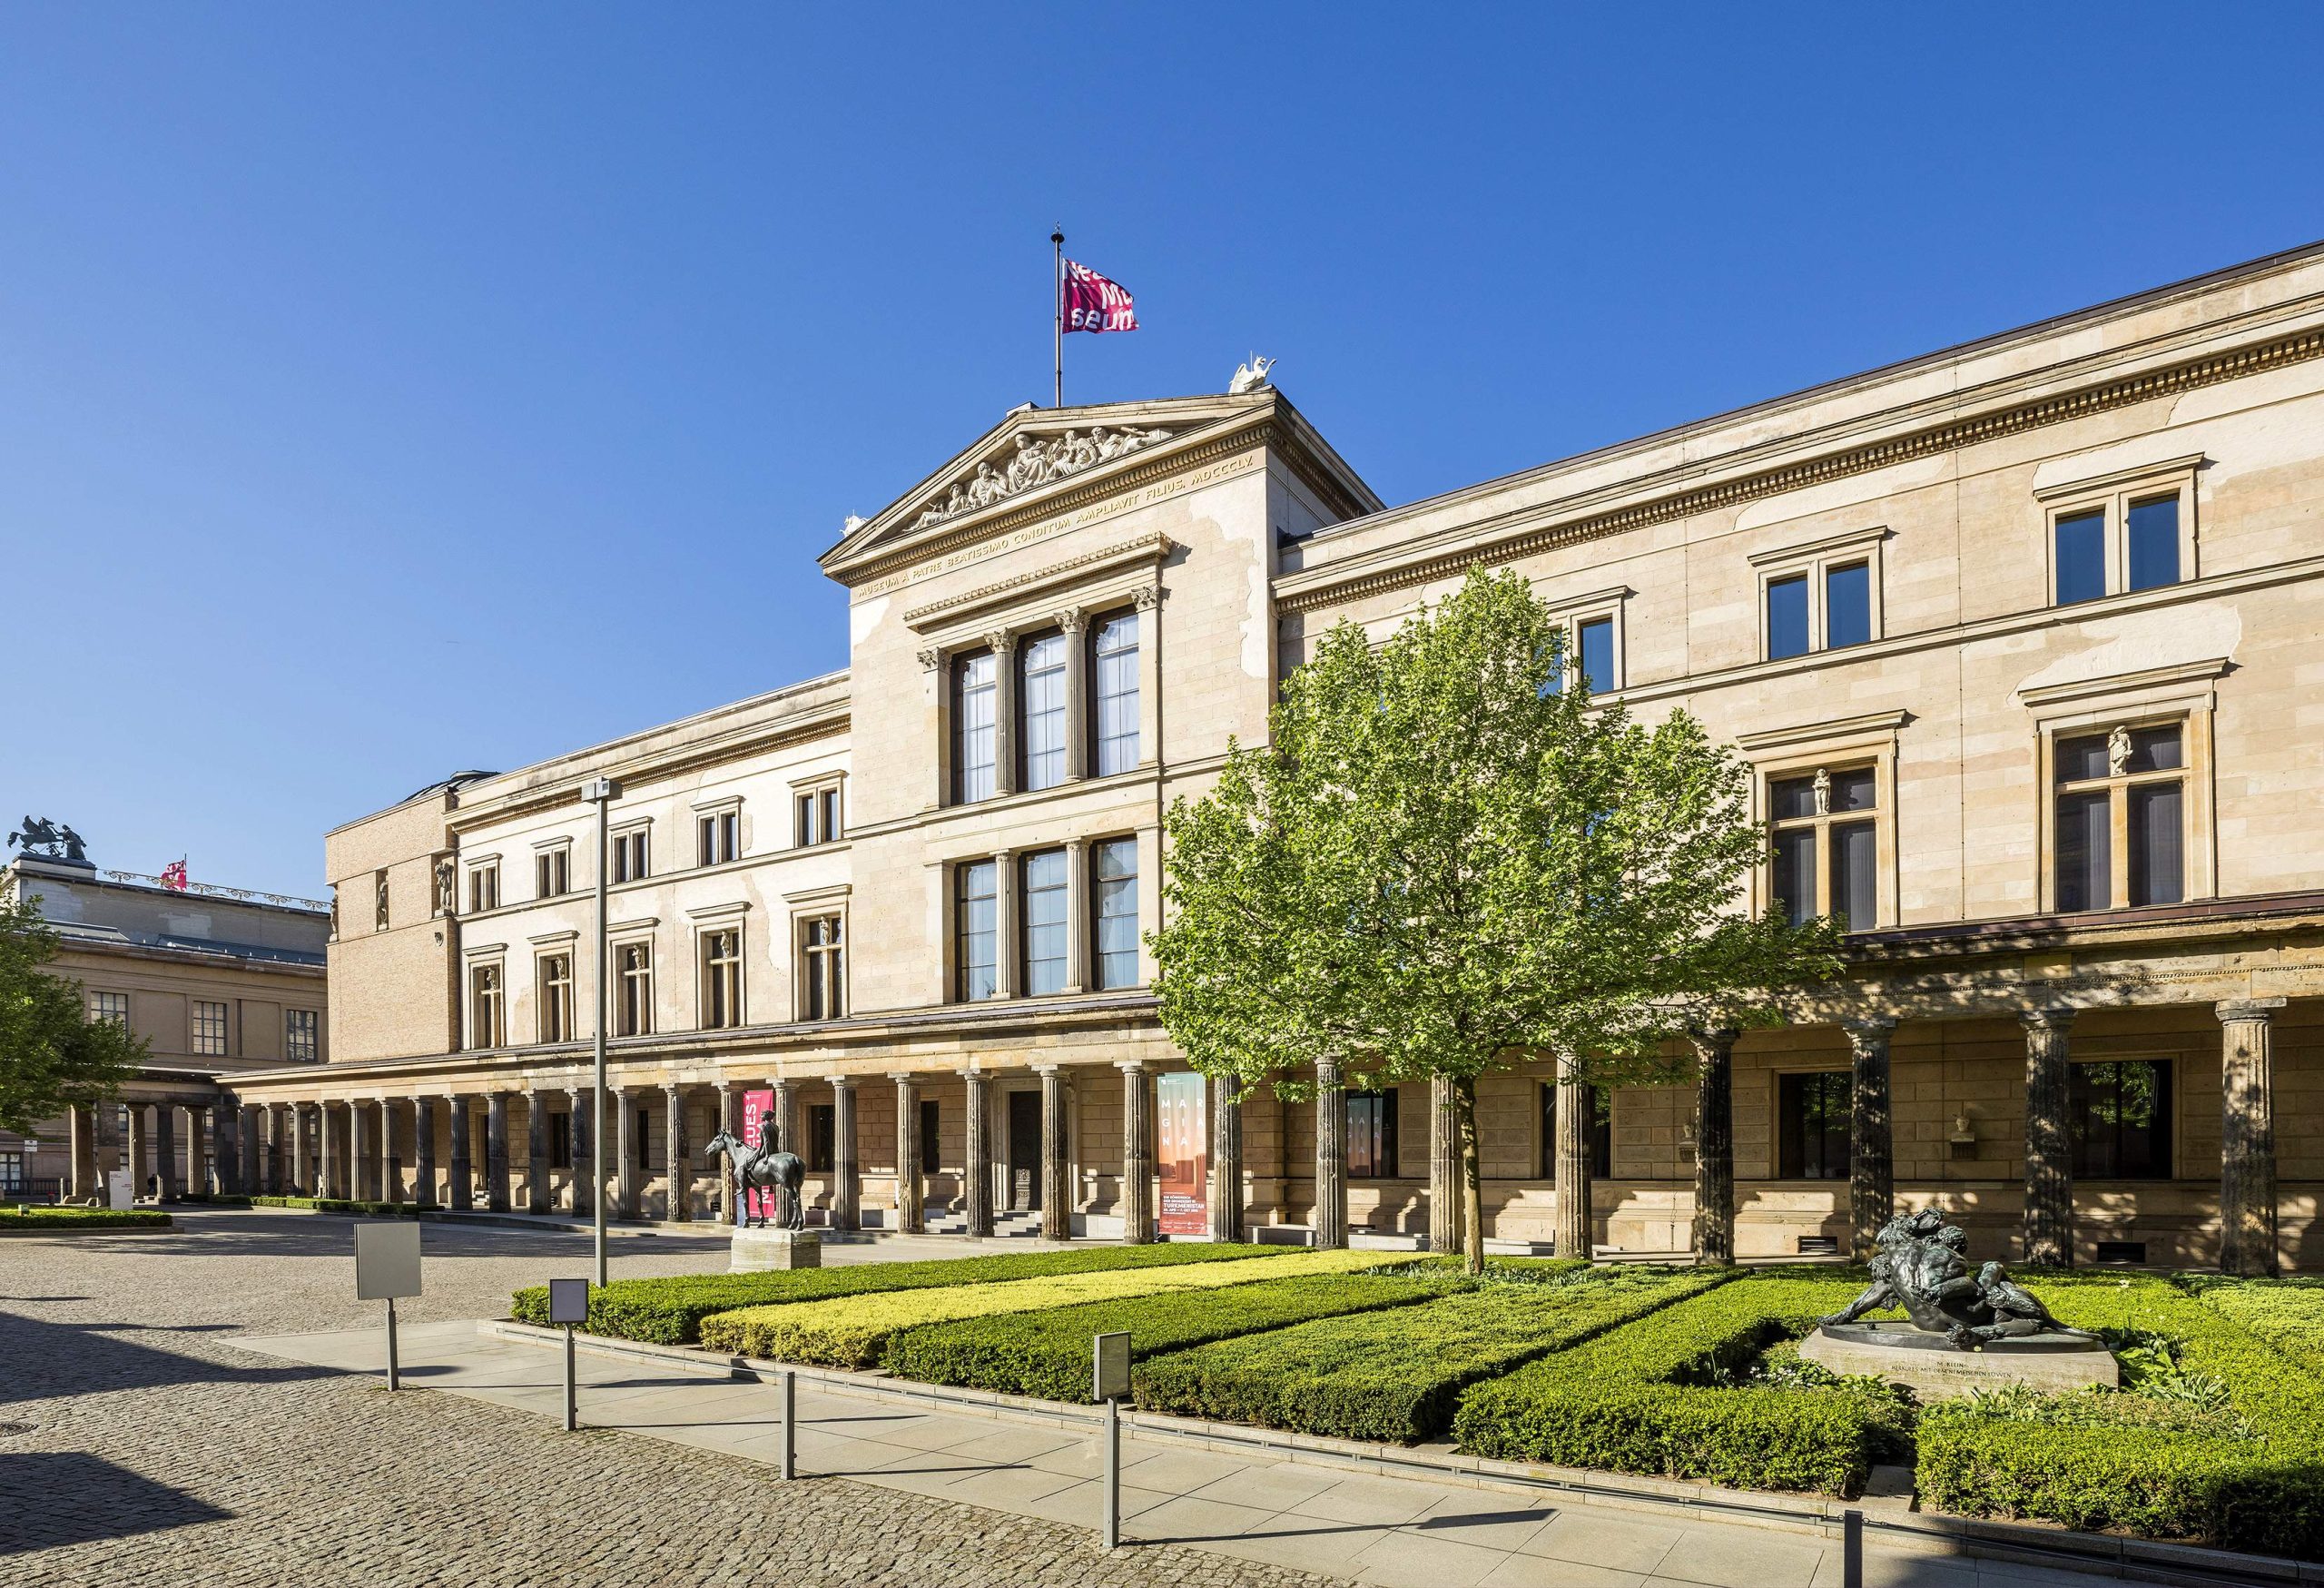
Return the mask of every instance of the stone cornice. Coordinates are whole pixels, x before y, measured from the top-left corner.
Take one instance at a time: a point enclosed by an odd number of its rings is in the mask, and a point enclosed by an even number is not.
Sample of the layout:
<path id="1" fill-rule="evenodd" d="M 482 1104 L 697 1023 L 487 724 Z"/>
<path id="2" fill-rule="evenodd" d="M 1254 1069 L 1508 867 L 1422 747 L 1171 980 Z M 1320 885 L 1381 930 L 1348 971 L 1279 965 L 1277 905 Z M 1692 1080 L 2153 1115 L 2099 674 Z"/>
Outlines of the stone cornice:
<path id="1" fill-rule="evenodd" d="M 1108 546 L 1045 567 L 1017 578 L 993 583 L 906 611 L 902 616 L 903 623 L 917 633 L 1004 605 L 1034 601 L 1070 585 L 1118 569 L 1160 562 L 1177 548 L 1167 536 L 1156 531 Z"/>
<path id="2" fill-rule="evenodd" d="M 2308 329 L 2240 347 L 1935 424 L 1814 457 L 1622 505 L 1610 510 L 1560 518 L 1561 505 L 1527 506 L 1462 527 L 1458 547 L 1402 558 L 1391 548 L 1364 560 L 1371 565 L 1338 570 L 1327 566 L 1288 576 L 1277 582 L 1277 607 L 1284 613 L 1296 613 L 1458 577 L 1478 563 L 1504 563 L 1571 545 L 1734 507 L 1970 446 L 2260 373 L 2324 356 L 2324 330 Z"/>

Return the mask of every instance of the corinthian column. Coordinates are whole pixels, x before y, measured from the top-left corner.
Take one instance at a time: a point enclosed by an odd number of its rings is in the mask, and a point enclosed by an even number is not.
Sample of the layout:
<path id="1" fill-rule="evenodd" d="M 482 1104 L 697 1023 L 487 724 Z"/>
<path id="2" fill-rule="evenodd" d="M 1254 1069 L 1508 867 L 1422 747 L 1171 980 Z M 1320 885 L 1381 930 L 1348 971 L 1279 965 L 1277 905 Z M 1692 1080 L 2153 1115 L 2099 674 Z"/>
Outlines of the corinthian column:
<path id="1" fill-rule="evenodd" d="M 2026 1044 L 2026 1088 L 2024 1232 L 2024 1260 L 2031 1266 L 2070 1267 L 2073 1259 L 2072 1217 L 2073 1185 L 2069 1121 L 2069 1031 L 2075 1012 L 2067 1007 L 2030 1011 L 2021 1016 Z"/>
<path id="2" fill-rule="evenodd" d="M 2280 997 L 2227 1001 L 2215 1005 L 2222 1028 L 2221 1270 L 2244 1277 L 2271 1277 L 2279 1271 L 2277 1178 L 2272 1103 L 2271 1021 L 2286 1001 Z"/>
<path id="3" fill-rule="evenodd" d="M 1867 1262 L 1876 1250 L 1876 1235 L 1894 1215 L 1892 1119 L 1890 1096 L 1890 1038 L 1896 1022 L 1890 1017 L 1868 1017 L 1842 1022 L 1852 1048 L 1852 1097 L 1850 1160 L 1851 1250 L 1856 1262 Z"/>

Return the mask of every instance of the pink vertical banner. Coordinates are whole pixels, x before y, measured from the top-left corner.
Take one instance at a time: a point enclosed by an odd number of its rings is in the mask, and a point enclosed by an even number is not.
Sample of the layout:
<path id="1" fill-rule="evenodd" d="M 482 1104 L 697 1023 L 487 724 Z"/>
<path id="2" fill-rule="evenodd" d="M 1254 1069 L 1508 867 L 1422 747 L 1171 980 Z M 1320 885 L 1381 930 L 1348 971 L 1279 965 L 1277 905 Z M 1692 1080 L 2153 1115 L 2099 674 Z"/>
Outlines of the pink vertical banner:
<path id="1" fill-rule="evenodd" d="M 1205 1077 L 1195 1073 L 1164 1073 L 1157 1077 L 1157 1139 L 1160 1198 L 1157 1228 L 1164 1235 L 1203 1235 L 1207 1233 L 1207 1128 Z"/>
<path id="2" fill-rule="evenodd" d="M 746 1090 L 743 1095 L 742 1116 L 743 1139 L 749 1144 L 762 1148 L 774 1145 L 771 1139 L 776 1129 L 774 1115 L 774 1094 L 771 1089 Z M 773 1217 L 775 1211 L 773 1192 L 753 1189 L 745 1192 L 745 1213 L 753 1218 Z"/>

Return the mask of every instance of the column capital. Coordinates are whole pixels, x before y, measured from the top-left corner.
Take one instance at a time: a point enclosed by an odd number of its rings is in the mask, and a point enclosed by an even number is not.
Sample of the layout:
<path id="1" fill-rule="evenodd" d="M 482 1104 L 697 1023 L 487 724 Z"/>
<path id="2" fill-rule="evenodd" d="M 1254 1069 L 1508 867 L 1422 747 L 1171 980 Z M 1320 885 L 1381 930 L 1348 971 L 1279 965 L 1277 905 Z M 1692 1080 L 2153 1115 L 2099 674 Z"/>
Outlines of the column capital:
<path id="1" fill-rule="evenodd" d="M 2042 1006 L 2021 1011 L 2018 1019 L 2028 1032 L 2062 1032 L 2069 1031 L 2079 1011 L 2072 1006 Z"/>
<path id="2" fill-rule="evenodd" d="M 851 1091 L 859 1078 L 850 1075 L 840 1074 L 827 1079 L 835 1094 Z"/>
<path id="3" fill-rule="evenodd" d="M 1063 1067 L 1057 1063 L 1036 1063 L 1027 1066 L 1034 1075 L 1044 1079 L 1063 1073 Z"/>
<path id="4" fill-rule="evenodd" d="M 1157 607 L 1161 598 L 1161 590 L 1158 584 L 1145 587 L 1132 592 L 1135 607 L 1140 611 L 1149 611 Z"/>
<path id="5" fill-rule="evenodd" d="M 2219 1001 L 2214 1006 L 2216 1017 L 2222 1022 L 2243 1021 L 2270 1021 L 2276 1012 L 2286 1006 L 2287 998 L 2280 997 L 2250 998 Z"/>
<path id="6" fill-rule="evenodd" d="M 1120 1070 L 1127 1076 L 1138 1076 L 1148 1072 L 1148 1067 L 1146 1061 L 1139 1060 L 1115 1060 L 1115 1067 Z"/>
<path id="7" fill-rule="evenodd" d="M 1059 629 L 1069 635 L 1080 634 L 1086 630 L 1089 615 L 1087 607 L 1077 606 L 1060 608 L 1053 616 L 1053 621 Z"/>
<path id="8" fill-rule="evenodd" d="M 1689 1033 L 1689 1041 L 1699 1049 L 1708 1049 L 1718 1053 L 1724 1053 L 1732 1049 L 1741 1033 L 1738 1028 L 1725 1025 L 1693 1029 Z"/>
<path id="9" fill-rule="evenodd" d="M 1860 1056 L 1876 1050 L 1884 1050 L 1897 1023 L 1894 1017 L 1868 1016 L 1843 1020 L 1837 1022 L 1847 1037 L 1853 1052 Z"/>
<path id="10" fill-rule="evenodd" d="M 932 647 L 921 649 L 916 654 L 917 659 L 924 671 L 934 672 L 939 668 L 944 659 L 944 652 L 940 649 Z"/>
<path id="11" fill-rule="evenodd" d="M 997 629 L 983 636 L 983 643 L 997 656 L 1005 656 L 1013 652 L 1018 643 L 1016 634 L 1005 629 Z"/>
<path id="12" fill-rule="evenodd" d="M 1340 1060 L 1334 1056 L 1324 1056 L 1317 1059 L 1315 1063 L 1317 1085 L 1322 1088 L 1337 1088 L 1343 1084 L 1343 1072 Z"/>
<path id="13" fill-rule="evenodd" d="M 911 1083 L 918 1080 L 921 1072 L 907 1070 L 886 1072 L 888 1080 L 901 1083 Z"/>

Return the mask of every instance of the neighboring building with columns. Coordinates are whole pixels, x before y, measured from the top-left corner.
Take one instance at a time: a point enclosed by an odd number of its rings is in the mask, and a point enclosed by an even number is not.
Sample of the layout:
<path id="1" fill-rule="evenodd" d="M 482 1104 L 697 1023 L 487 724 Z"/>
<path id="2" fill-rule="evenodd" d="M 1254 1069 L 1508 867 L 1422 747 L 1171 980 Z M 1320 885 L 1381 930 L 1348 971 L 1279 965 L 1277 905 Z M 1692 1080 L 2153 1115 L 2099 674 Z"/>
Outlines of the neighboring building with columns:
<path id="1" fill-rule="evenodd" d="M 222 1088 L 244 1072 L 312 1070 L 329 1056 L 324 954 L 329 916 L 322 902 L 197 883 L 172 889 L 156 878 L 99 869 L 84 859 L 26 853 L 0 870 L 0 898 L 33 900 L 61 943 L 47 972 L 79 983 L 90 1018 L 119 1021 L 148 1043 L 149 1059 L 113 1105 L 77 1111 L 37 1130 L 38 1151 L 0 1131 L 0 1193 L 99 1195 L 107 1171 L 128 1168 L 135 1196 L 148 1196 L 149 1180 L 163 1198 L 240 1180 L 240 1113 L 229 1114 Z"/>
<path id="2" fill-rule="evenodd" d="M 1231 738 L 1258 739 L 1281 678 L 1341 619 L 1384 634 L 1478 564 L 1520 568 L 1571 626 L 1577 667 L 1643 717 L 1684 705 L 1747 759 L 1771 853 L 1751 907 L 1845 914 L 1856 932 L 1846 980 L 1802 1001 L 1794 1026 L 1671 1052 L 1672 1083 L 1594 1094 L 1541 1063 L 1482 1084 L 1486 1217 L 1492 1239 L 1767 1257 L 1859 1248 L 1898 1204 L 1941 1200 L 1989 1251 L 2039 1259 L 2323 1267 L 2324 1110 L 2324 727 L 2311 701 L 2324 656 L 2324 247 L 2265 260 L 1391 510 L 1277 391 L 1011 413 L 822 557 L 851 610 L 849 669 L 506 774 L 465 774 L 331 833 L 333 1062 L 238 1078 L 293 1167 L 355 1190 L 548 1209 L 612 1195 L 625 1217 L 705 1217 L 716 1190 L 701 1144 L 762 1086 L 831 1223 L 1148 1238 L 1159 1207 L 1156 1080 L 1185 1068 L 1156 1021 L 1144 934 L 1157 925 L 1164 811 L 1215 777 Z M 1205 1216 L 1214 1232 L 1453 1239 L 1446 1113 L 1424 1085 L 1348 1090 L 1354 1059 L 1312 1101 L 1209 1095 Z M 608 863 L 615 1175 L 601 1189 L 585 1178 L 598 849 L 585 781 L 616 778 Z"/>

